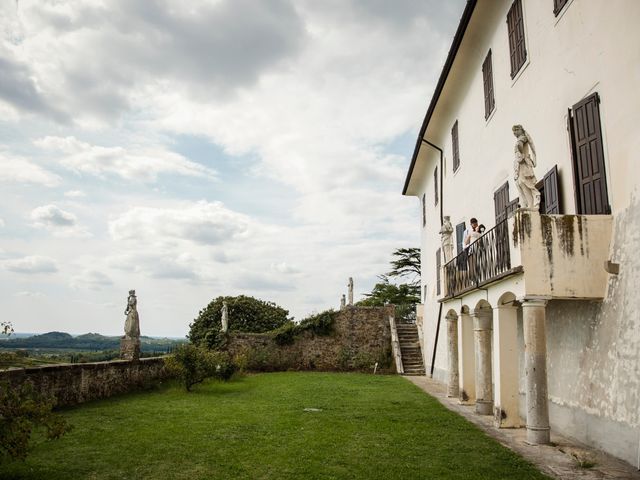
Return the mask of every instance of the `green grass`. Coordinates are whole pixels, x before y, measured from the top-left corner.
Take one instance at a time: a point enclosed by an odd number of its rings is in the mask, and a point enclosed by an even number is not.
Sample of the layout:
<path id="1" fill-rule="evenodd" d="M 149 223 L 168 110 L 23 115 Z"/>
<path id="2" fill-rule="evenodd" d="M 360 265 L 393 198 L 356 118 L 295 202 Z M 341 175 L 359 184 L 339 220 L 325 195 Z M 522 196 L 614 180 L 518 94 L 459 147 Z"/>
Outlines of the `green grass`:
<path id="1" fill-rule="evenodd" d="M 445 408 L 401 377 L 321 373 L 271 373 L 244 377 L 226 384 L 213 382 L 202 385 L 189 394 L 176 387 L 166 387 L 157 391 L 127 395 L 90 403 L 62 412 L 75 427 L 71 433 L 56 441 L 39 440 L 25 463 L 13 462 L 0 467 L 0 478 L 93 479 L 236 479 L 414 479 L 540 479 L 547 478 L 518 456 L 488 437 L 473 425 Z M 305 412 L 304 408 L 319 408 L 319 412 Z"/>

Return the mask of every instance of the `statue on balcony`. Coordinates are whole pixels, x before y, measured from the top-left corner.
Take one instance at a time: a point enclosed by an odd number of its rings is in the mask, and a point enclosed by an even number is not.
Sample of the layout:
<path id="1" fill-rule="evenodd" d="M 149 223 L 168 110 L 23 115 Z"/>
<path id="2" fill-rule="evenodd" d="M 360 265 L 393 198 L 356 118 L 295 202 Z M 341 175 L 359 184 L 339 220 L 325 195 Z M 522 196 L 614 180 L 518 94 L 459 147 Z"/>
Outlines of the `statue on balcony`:
<path id="1" fill-rule="evenodd" d="M 521 125 L 513 125 L 512 130 L 514 135 L 517 139 L 514 149 L 515 156 L 514 165 L 514 179 L 520 195 L 520 206 L 527 209 L 538 210 L 540 203 L 540 193 L 535 186 L 537 182 L 534 171 L 534 167 L 536 167 L 536 156 L 535 147 L 531 137 L 524 129 Z"/>
<path id="2" fill-rule="evenodd" d="M 444 263 L 449 262 L 453 257 L 453 233 L 454 229 L 450 221 L 450 216 L 444 216 L 444 220 L 439 232 L 441 237 L 442 251 L 444 255 Z"/>

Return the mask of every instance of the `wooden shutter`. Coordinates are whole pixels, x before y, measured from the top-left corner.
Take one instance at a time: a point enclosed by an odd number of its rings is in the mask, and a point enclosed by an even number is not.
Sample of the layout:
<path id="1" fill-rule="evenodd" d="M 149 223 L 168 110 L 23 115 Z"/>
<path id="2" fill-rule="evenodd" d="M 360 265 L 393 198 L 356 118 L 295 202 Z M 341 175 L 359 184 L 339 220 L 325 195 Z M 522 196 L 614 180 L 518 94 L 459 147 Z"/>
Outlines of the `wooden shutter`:
<path id="1" fill-rule="evenodd" d="M 546 214 L 561 214 L 560 205 L 559 187 L 557 166 L 554 166 L 550 171 L 546 173 L 543 179 L 544 203 L 544 208 L 540 210 Z"/>
<path id="2" fill-rule="evenodd" d="M 517 73 L 525 62 L 527 54 L 525 45 L 524 24 L 521 0 L 514 0 L 507 16 L 508 36 L 509 40 L 511 69 L 511 78 L 514 78 Z"/>
<path id="3" fill-rule="evenodd" d="M 491 50 L 489 50 L 482 67 L 483 77 L 484 90 L 485 112 L 485 119 L 487 119 L 493 110 L 495 105 L 493 85 L 492 63 L 492 59 Z"/>
<path id="4" fill-rule="evenodd" d="M 554 15 L 557 16 L 566 4 L 569 1 L 567 0 L 554 0 Z"/>
<path id="5" fill-rule="evenodd" d="M 595 93 L 573 106 L 569 119 L 570 123 L 571 142 L 573 147 L 573 158 L 576 194 L 576 209 L 578 214 L 607 214 L 611 212 L 608 198 L 599 107 L 599 94 Z"/>
<path id="6" fill-rule="evenodd" d="M 463 249 L 463 242 L 464 232 L 466 227 L 464 222 L 461 223 L 457 225 L 456 226 L 456 234 L 457 250 L 457 254 L 461 253 Z"/>
<path id="7" fill-rule="evenodd" d="M 506 211 L 507 218 L 508 218 L 512 217 L 516 210 L 518 209 L 519 205 L 519 197 L 517 197 L 511 201 L 507 204 Z"/>
<path id="8" fill-rule="evenodd" d="M 507 206 L 509 203 L 509 186 L 508 181 L 498 189 L 494 193 L 494 199 L 495 219 L 496 225 L 507 218 Z"/>
<path id="9" fill-rule="evenodd" d="M 424 228 L 426 225 L 426 194 L 423 193 L 422 200 L 422 224 Z"/>
<path id="10" fill-rule="evenodd" d="M 438 183 L 438 169 L 437 165 L 434 171 L 434 197 L 435 205 L 437 205 L 439 200 Z"/>
<path id="11" fill-rule="evenodd" d="M 458 126 L 458 121 L 456 120 L 452 128 L 451 134 L 452 136 L 453 161 L 453 171 L 455 172 L 459 168 L 460 162 L 459 149 Z"/>
<path id="12" fill-rule="evenodd" d="M 436 252 L 436 291 L 437 295 L 440 295 L 441 291 L 441 248 L 438 248 Z"/>

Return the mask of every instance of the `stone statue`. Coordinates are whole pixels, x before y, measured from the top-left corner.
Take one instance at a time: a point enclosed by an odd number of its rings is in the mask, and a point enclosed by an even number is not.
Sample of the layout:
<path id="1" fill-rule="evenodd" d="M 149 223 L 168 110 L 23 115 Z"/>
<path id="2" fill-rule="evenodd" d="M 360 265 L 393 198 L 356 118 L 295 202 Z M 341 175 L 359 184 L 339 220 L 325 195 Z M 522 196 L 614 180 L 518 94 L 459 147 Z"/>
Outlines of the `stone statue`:
<path id="1" fill-rule="evenodd" d="M 537 182 L 534 171 L 534 167 L 536 167 L 536 153 L 534 144 L 530 136 L 521 125 L 514 125 L 512 129 L 513 133 L 517 139 L 514 149 L 515 156 L 514 165 L 514 179 L 520 195 L 520 206 L 527 209 L 538 210 L 540 203 L 540 193 L 535 186 Z"/>
<path id="2" fill-rule="evenodd" d="M 139 359 L 140 355 L 140 335 L 139 316 L 137 310 L 137 298 L 135 294 L 135 290 L 130 290 L 127 302 L 127 306 L 124 312 L 126 316 L 124 331 L 125 335 L 121 337 L 120 346 L 120 354 L 121 358 L 135 361 Z"/>
<path id="3" fill-rule="evenodd" d="M 340 302 L 340 308 L 341 310 L 345 308 L 346 306 L 346 298 L 345 294 L 342 294 Z"/>
<path id="4" fill-rule="evenodd" d="M 453 258 L 453 233 L 454 229 L 450 221 L 450 216 L 444 216 L 443 224 L 439 232 L 441 237 L 442 251 L 444 255 L 444 263 L 446 263 Z"/>
<path id="5" fill-rule="evenodd" d="M 228 330 L 228 321 L 229 323 L 228 314 L 228 305 L 226 299 L 225 301 L 224 299 L 223 304 L 221 311 L 222 315 L 221 325 L 222 323 L 221 331 L 226 333 Z"/>
<path id="6" fill-rule="evenodd" d="M 135 290 L 130 290 L 127 302 L 127 306 L 124 313 L 126 316 L 125 326 L 124 329 L 126 338 L 131 339 L 135 338 L 139 338 L 140 334 L 139 320 L 139 316 L 137 310 L 137 298 L 135 294 Z"/>
<path id="7" fill-rule="evenodd" d="M 348 297 L 349 305 L 352 306 L 353 304 L 353 299 L 354 295 L 353 293 L 354 285 L 353 278 L 351 277 L 349 277 L 348 286 Z"/>

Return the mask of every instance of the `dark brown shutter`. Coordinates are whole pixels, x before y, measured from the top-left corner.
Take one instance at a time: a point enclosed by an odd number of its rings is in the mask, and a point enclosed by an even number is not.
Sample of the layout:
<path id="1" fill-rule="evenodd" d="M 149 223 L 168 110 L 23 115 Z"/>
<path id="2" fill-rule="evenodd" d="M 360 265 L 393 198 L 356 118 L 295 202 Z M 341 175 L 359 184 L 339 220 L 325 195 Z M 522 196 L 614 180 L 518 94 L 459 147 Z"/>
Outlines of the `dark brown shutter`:
<path id="1" fill-rule="evenodd" d="M 487 119 L 493 110 L 495 105 L 493 85 L 492 63 L 492 59 L 491 50 L 489 50 L 482 67 L 483 77 L 484 90 L 485 110 L 485 119 Z"/>
<path id="2" fill-rule="evenodd" d="M 439 200 L 438 181 L 438 169 L 437 165 L 434 171 L 434 197 L 435 205 L 437 205 Z"/>
<path id="3" fill-rule="evenodd" d="M 543 213 L 548 214 L 561 214 L 560 205 L 558 174 L 557 166 L 554 166 L 550 171 L 546 173 L 543 179 L 544 205 Z"/>
<path id="4" fill-rule="evenodd" d="M 566 4 L 569 1 L 567 0 L 554 0 L 554 15 L 557 16 Z"/>
<path id="5" fill-rule="evenodd" d="M 422 200 L 422 222 L 424 228 L 426 225 L 426 194 L 423 193 Z"/>
<path id="6" fill-rule="evenodd" d="M 498 189 L 494 193 L 494 199 L 495 219 L 496 225 L 507 218 L 507 206 L 509 203 L 509 186 L 508 181 Z"/>
<path id="7" fill-rule="evenodd" d="M 576 208 L 578 214 L 606 214 L 610 213 L 607 188 L 599 107 L 599 95 L 595 93 L 573 106 L 570 119 L 570 131 L 572 135 L 573 156 L 576 194 Z"/>
<path id="8" fill-rule="evenodd" d="M 458 126 L 458 121 L 456 120 L 452 128 L 451 134 L 452 136 L 453 161 L 453 169 L 454 173 L 458 169 L 460 164 L 459 149 Z"/>
<path id="9" fill-rule="evenodd" d="M 439 247 L 436 252 L 436 291 L 437 295 L 440 295 L 441 291 L 441 250 Z"/>
<path id="10" fill-rule="evenodd" d="M 456 226 L 456 234 L 457 250 L 457 254 L 461 253 L 463 249 L 463 241 L 464 233 L 466 226 L 465 227 L 465 222 L 463 222 L 457 225 Z"/>
<path id="11" fill-rule="evenodd" d="M 508 218 L 512 217 L 516 210 L 518 209 L 519 205 L 519 197 L 517 197 L 511 201 L 507 204 L 506 211 L 507 218 Z"/>
<path id="12" fill-rule="evenodd" d="M 514 0 L 514 1 L 508 13 L 507 18 L 508 33 L 510 53 L 511 69 L 511 78 L 514 78 L 517 73 L 525 62 L 527 54 L 526 50 L 524 30 L 524 24 L 521 0 Z"/>

